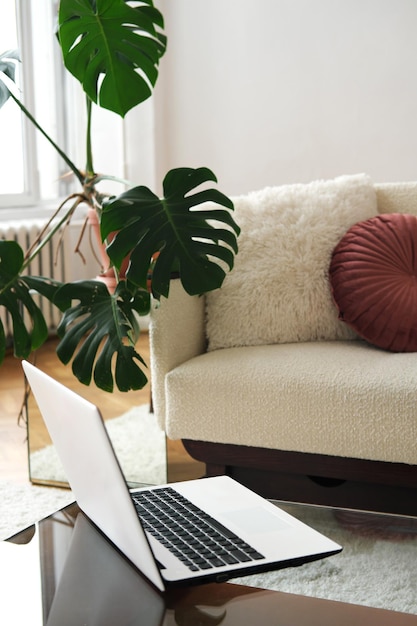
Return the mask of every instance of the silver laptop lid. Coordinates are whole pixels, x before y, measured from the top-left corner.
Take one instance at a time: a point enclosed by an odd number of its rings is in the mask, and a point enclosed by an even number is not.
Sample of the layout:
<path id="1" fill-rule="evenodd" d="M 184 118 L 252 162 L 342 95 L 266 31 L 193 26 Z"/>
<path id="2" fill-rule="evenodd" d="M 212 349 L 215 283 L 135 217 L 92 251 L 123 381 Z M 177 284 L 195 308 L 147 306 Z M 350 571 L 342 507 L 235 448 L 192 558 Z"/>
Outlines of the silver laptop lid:
<path id="1" fill-rule="evenodd" d="M 80 507 L 90 518 L 133 563 L 146 576 L 161 590 L 165 588 L 153 555 L 135 509 L 122 472 L 114 452 L 100 413 L 96 406 L 65 387 L 28 362 L 23 360 L 22 365 L 42 415 L 61 460 L 69 482 Z"/>

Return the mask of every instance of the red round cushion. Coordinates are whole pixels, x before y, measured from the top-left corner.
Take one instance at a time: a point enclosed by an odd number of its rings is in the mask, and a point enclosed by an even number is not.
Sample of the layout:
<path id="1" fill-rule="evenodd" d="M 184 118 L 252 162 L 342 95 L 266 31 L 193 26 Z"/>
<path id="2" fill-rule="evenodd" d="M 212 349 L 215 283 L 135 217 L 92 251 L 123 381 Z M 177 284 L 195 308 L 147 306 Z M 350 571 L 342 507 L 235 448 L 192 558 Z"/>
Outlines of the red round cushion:
<path id="1" fill-rule="evenodd" d="M 334 300 L 339 310 L 339 318 L 348 324 L 359 336 L 378 347 L 395 352 L 417 352 L 417 216 L 405 214 L 394 213 L 380 215 L 356 224 L 349 229 L 333 251 L 330 267 L 330 281 Z"/>

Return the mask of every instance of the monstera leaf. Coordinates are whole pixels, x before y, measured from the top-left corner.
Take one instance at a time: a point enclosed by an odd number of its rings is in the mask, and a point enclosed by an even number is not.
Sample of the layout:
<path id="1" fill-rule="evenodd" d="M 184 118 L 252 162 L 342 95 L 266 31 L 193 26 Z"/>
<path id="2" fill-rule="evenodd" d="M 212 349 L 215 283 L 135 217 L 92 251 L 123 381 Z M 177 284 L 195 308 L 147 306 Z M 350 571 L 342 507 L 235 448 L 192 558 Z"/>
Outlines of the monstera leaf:
<path id="1" fill-rule="evenodd" d="M 12 81 L 14 82 L 15 78 L 16 62 L 20 60 L 19 53 L 15 50 L 11 50 L 4 53 L 0 54 L 0 71 Z M 0 109 L 10 97 L 10 91 L 1 79 L 1 74 L 0 77 Z"/>
<path id="2" fill-rule="evenodd" d="M 57 353 L 61 361 L 67 365 L 73 357 L 72 370 L 75 376 L 84 384 L 89 385 L 93 374 L 95 383 L 99 388 L 109 392 L 113 391 L 115 381 L 119 390 L 141 389 L 147 383 L 147 378 L 137 363 L 145 364 L 142 358 L 136 351 L 134 346 L 139 334 L 139 329 L 135 314 L 144 315 L 150 311 L 150 295 L 145 291 L 129 290 L 125 280 L 119 283 L 114 294 L 110 294 L 104 284 L 98 281 L 78 281 L 63 286 L 56 294 L 55 302 L 59 305 L 69 300 L 79 302 L 66 310 L 58 329 L 61 340 L 57 348 Z"/>
<path id="3" fill-rule="evenodd" d="M 120 282 L 114 295 L 110 295 L 105 285 L 98 281 L 81 281 L 63 284 L 44 277 L 20 276 L 20 272 L 24 269 L 24 253 L 15 241 L 0 241 L 0 306 L 7 310 L 12 320 L 14 351 L 16 357 L 25 358 L 44 343 L 48 337 L 48 328 L 41 310 L 34 299 L 38 294 L 46 298 L 65 313 L 57 330 L 61 339 L 56 352 L 65 365 L 74 357 L 72 367 L 74 374 L 83 384 L 90 384 L 93 373 L 96 385 L 106 391 L 113 391 L 114 381 L 121 391 L 143 388 L 148 379 L 136 362 L 146 365 L 133 346 L 140 332 L 136 315 L 146 315 L 150 308 L 150 296 L 148 292 L 136 288 L 125 281 Z M 4 328 L 0 317 L 0 363 L 4 360 L 6 340 Z M 71 306 L 74 299 L 78 303 Z"/>
<path id="4" fill-rule="evenodd" d="M 157 79 L 159 58 L 165 53 L 166 38 L 157 28 L 163 28 L 163 17 L 150 0 L 142 0 L 138 6 L 131 6 L 124 0 L 80 0 L 76 3 L 72 0 L 61 0 L 59 14 L 59 39 L 66 68 L 79 80 L 90 99 L 101 106 L 123 116 L 132 108 L 149 97 Z"/>
<path id="5" fill-rule="evenodd" d="M 20 246 L 15 241 L 0 241 L 0 307 L 4 307 L 10 315 L 13 327 L 13 339 L 15 356 L 22 358 L 27 358 L 32 350 L 38 349 L 48 338 L 48 329 L 42 312 L 34 300 L 34 290 L 52 300 L 61 284 L 46 278 L 36 277 L 20 276 L 23 267 L 24 253 Z M 3 325 L 0 318 L 0 364 L 3 360 L 5 355 L 5 334 Z"/>
<path id="6" fill-rule="evenodd" d="M 181 168 L 169 171 L 163 182 L 164 198 L 160 199 L 146 187 L 136 187 L 104 203 L 101 219 L 101 233 L 104 241 L 111 233 L 117 232 L 107 249 L 110 259 L 119 269 L 124 259 L 130 256 L 130 263 L 126 276 L 134 284 L 145 288 L 149 271 L 152 266 L 152 290 L 155 295 L 168 297 L 170 280 L 173 272 L 178 272 L 185 290 L 191 295 L 201 294 L 220 287 L 225 277 L 225 266 L 232 270 L 237 249 L 237 236 L 240 230 L 230 214 L 233 204 L 231 200 L 215 189 L 207 189 L 191 194 L 196 187 L 208 181 L 216 181 L 215 175 L 207 168 Z M 220 209 L 211 203 L 225 207 L 229 210 Z M 203 207 L 208 202 L 212 204 Z"/>

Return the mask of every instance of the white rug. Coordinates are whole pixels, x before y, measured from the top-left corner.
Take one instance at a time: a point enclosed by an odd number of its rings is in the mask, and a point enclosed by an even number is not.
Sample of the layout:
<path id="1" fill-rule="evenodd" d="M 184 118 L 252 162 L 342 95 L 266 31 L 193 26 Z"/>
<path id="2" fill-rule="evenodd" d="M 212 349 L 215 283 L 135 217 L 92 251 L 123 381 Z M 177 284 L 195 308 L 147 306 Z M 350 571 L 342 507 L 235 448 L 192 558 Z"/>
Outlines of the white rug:
<path id="1" fill-rule="evenodd" d="M 29 484 L 12 484 L 6 481 L 0 481 L 0 540 L 6 539 L 21 530 L 51 514 L 75 500 L 71 490 L 46 487 L 36 487 Z"/>
<path id="2" fill-rule="evenodd" d="M 157 425 L 153 414 L 149 412 L 149 405 L 136 406 L 122 416 L 106 421 L 106 426 L 114 448 L 127 481 L 148 484 L 160 484 L 166 482 L 166 451 L 165 434 Z M 62 483 L 67 483 L 67 479 L 62 465 L 54 447 L 52 445 L 30 454 L 30 474 L 33 481 L 46 480 Z"/>
<path id="3" fill-rule="evenodd" d="M 349 530 L 337 523 L 330 510 L 307 507 L 292 508 L 286 505 L 287 510 L 344 546 L 343 552 L 339 555 L 297 568 L 238 579 L 236 582 L 298 594 L 348 602 L 410 613 L 417 615 L 417 537 L 392 535 L 375 537 L 367 531 Z M 12 485 L 0 480 L 0 539 L 6 538 L 74 500 L 70 490 L 26 485 Z M 161 482 L 165 482 L 165 467 L 157 464 L 155 453 L 145 453 L 152 433 L 160 437 L 159 430 L 153 430 L 154 424 L 146 406 L 139 409 L 139 421 L 137 408 L 114 421 L 114 436 L 120 439 L 117 443 L 120 453 L 134 442 L 131 460 L 136 471 L 140 445 L 140 456 L 153 471 L 161 471 Z M 142 431 L 138 424 L 142 424 L 143 429 L 139 439 L 131 429 L 135 430 L 135 423 L 137 430 Z M 124 447 L 123 439 L 130 444 Z"/>
<path id="4" fill-rule="evenodd" d="M 342 553 L 298 568 L 278 571 L 271 573 L 246 577 L 235 582 L 292 593 L 410 613 L 417 614 L 417 526 L 414 522 L 414 537 L 392 532 L 378 537 L 366 528 L 350 530 L 337 522 L 332 511 L 326 509 L 288 505 L 284 507 L 289 512 L 331 538 L 344 547 Z"/>

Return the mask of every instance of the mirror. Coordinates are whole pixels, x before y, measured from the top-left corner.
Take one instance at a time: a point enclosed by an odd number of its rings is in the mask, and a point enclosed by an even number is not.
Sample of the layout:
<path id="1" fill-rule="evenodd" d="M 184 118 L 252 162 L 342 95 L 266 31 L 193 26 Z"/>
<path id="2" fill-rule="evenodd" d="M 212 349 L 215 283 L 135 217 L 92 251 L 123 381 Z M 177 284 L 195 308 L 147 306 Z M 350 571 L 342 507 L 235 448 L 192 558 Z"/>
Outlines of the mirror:
<path id="1" fill-rule="evenodd" d="M 167 467 L 166 442 L 165 435 L 157 426 L 148 405 L 134 407 L 121 415 L 105 418 L 105 424 L 127 482 L 133 486 L 142 485 L 155 485 L 167 483 Z M 27 418 L 28 438 L 29 472 L 31 482 L 35 484 L 69 487 L 65 472 L 39 411 L 32 396 L 28 402 Z"/>
<path id="2" fill-rule="evenodd" d="M 135 393 L 125 394 L 121 399 L 118 393 L 108 394 L 82 385 L 80 389 L 74 389 L 84 397 L 99 406 L 117 457 L 129 486 L 162 484 L 167 482 L 167 458 L 165 433 L 159 429 L 148 403 L 135 406 Z M 29 472 L 31 482 L 37 484 L 69 487 L 64 470 L 32 394 L 30 394 L 27 404 L 27 421 Z M 78 385 L 72 383 L 73 388 Z"/>

